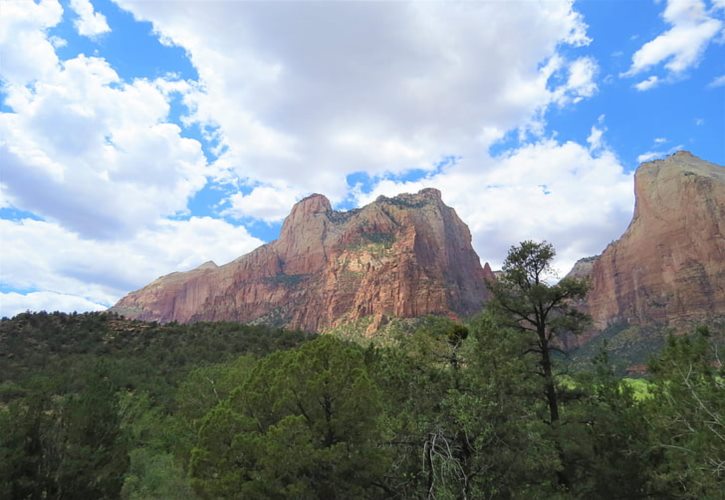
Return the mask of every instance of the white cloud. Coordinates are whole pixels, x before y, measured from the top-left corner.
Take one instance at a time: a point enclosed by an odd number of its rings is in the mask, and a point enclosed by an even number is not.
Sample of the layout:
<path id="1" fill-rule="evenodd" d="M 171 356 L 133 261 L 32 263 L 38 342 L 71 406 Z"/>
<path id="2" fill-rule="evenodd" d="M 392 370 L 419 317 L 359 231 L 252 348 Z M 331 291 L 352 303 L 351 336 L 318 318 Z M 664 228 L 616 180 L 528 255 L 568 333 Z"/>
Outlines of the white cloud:
<path id="1" fill-rule="evenodd" d="M 54 292 L 44 291 L 24 294 L 13 292 L 0 292 L 0 317 L 12 317 L 20 313 L 28 311 L 44 311 L 83 312 L 105 310 L 106 306 L 92 302 L 82 297 Z"/>
<path id="2" fill-rule="evenodd" d="M 99 12 L 95 12 L 90 0 L 70 0 L 70 6 L 76 13 L 79 17 L 73 22 L 79 35 L 90 37 L 94 37 L 111 31 L 107 23 L 105 16 Z"/>
<path id="3" fill-rule="evenodd" d="M 24 85 L 45 77 L 55 71 L 58 62 L 53 46 L 47 38 L 45 30 L 58 24 L 62 17 L 63 10 L 57 0 L 43 0 L 39 3 L 29 2 L 3 1 L 1 9 L 0 22 L 0 52 L 2 59 L 0 66 L 0 79 L 10 85 Z"/>
<path id="4" fill-rule="evenodd" d="M 60 22 L 63 10 L 57 2 L 47 1 L 40 3 L 4 2 L 0 21 L 0 50 L 4 56 L 0 71 L 3 82 L 4 104 L 10 109 L 0 114 L 0 155 L 3 159 L 0 205 L 40 214 L 45 220 L 24 219 L 19 221 L 0 219 L 0 241 L 4 242 L 0 267 L 0 283 L 14 291 L 3 294 L 3 309 L 91 309 L 112 304 L 122 295 L 170 271 L 189 269 L 209 259 L 224 263 L 262 244 L 244 229 L 206 216 L 174 221 L 167 217 L 187 211 L 188 198 L 205 185 L 209 169 L 199 141 L 183 137 L 179 126 L 167 121 L 174 92 L 182 96 L 196 89 L 193 84 L 168 78 L 123 81 L 104 58 L 80 56 L 60 62 L 47 30 Z"/>
<path id="5" fill-rule="evenodd" d="M 598 119 L 598 126 L 596 124 L 591 127 L 590 134 L 587 138 L 587 142 L 589 145 L 589 150 L 594 154 L 600 151 L 605 147 L 605 143 L 603 139 L 603 136 L 607 129 L 604 125 L 604 115 L 600 115 Z"/>
<path id="6" fill-rule="evenodd" d="M 57 36 L 51 36 L 47 39 L 55 49 L 61 48 L 67 46 L 67 40 Z"/>
<path id="7" fill-rule="evenodd" d="M 250 218 L 263 220 L 267 222 L 276 222 L 281 220 L 288 215 L 292 206 L 301 196 L 300 192 L 290 188 L 282 186 L 275 187 L 271 186 L 261 186 L 254 188 L 252 192 L 246 195 L 239 193 L 233 194 L 229 199 L 230 207 L 224 210 L 223 214 L 229 216 L 239 219 Z"/>
<path id="8" fill-rule="evenodd" d="M 193 85 L 173 78 L 123 80 L 103 58 L 80 55 L 66 61 L 59 61 L 47 30 L 60 22 L 63 10 L 57 2 L 47 0 L 38 4 L 31 2 L 4 2 L 0 22 L 0 51 L 3 55 L 0 74 L 4 82 L 4 104 L 12 111 L 0 112 L 0 154 L 3 159 L 3 197 L 6 203 L 57 222 L 87 238 L 124 238 L 153 225 L 161 218 L 186 211 L 188 199 L 204 186 L 211 171 L 198 141 L 183 137 L 179 126 L 168 121 L 171 93 L 186 94 L 193 91 Z"/>
<path id="9" fill-rule="evenodd" d="M 639 91 L 646 91 L 651 89 L 659 85 L 660 81 L 657 76 L 653 75 L 642 81 L 633 86 Z"/>
<path id="10" fill-rule="evenodd" d="M 201 78 L 201 91 L 188 97 L 200 122 L 218 125 L 218 138 L 228 149 L 215 164 L 253 186 L 292 186 L 300 192 L 322 191 L 338 202 L 347 195 L 346 174 L 364 170 L 372 175 L 403 172 L 411 168 L 431 169 L 444 155 L 478 156 L 490 145 L 487 130 L 505 131 L 520 128 L 541 133 L 541 115 L 551 104 L 572 104 L 595 93 L 596 62 L 589 58 L 565 59 L 557 49 L 563 45 L 587 45 L 586 26 L 570 2 L 536 2 L 521 10 L 519 5 L 499 2 L 355 2 L 300 3 L 256 2 L 211 3 L 200 10 L 193 4 L 117 1 L 139 19 L 151 21 L 159 36 L 186 49 Z"/>
<path id="11" fill-rule="evenodd" d="M 565 87 L 566 91 L 565 95 L 574 102 L 579 102 L 586 97 L 590 97 L 595 94 L 598 88 L 595 82 L 595 77 L 598 71 L 598 66 L 595 60 L 590 57 L 582 57 L 572 62 L 569 67 L 569 74 L 567 84 Z"/>
<path id="12" fill-rule="evenodd" d="M 104 59 L 82 56 L 56 63 L 43 79 L 36 82 L 32 92 L 25 85 L 8 85 L 5 102 L 14 112 L 0 113 L 0 153 L 4 157 L 3 176 L 6 195 L 14 206 L 57 221 L 88 237 L 125 237 L 163 217 L 186 210 L 187 200 L 206 183 L 206 159 L 198 141 L 182 137 L 180 127 L 166 121 L 169 111 L 168 80 L 123 82 Z"/>
<path id="13" fill-rule="evenodd" d="M 210 260 L 223 264 L 259 246 L 263 242 L 250 236 L 245 228 L 233 226 L 221 220 L 204 217 L 195 217 L 184 221 L 163 220 L 157 226 L 138 233 L 135 237 L 120 241 L 101 241 L 85 239 L 55 223 L 25 219 L 18 221 L 0 219 L 0 241 L 11 243 L 4 246 L 0 269 L 0 282 L 9 287 L 21 290 L 57 291 L 65 295 L 80 297 L 92 303 L 110 306 L 128 291 L 139 288 L 160 276 L 170 272 L 190 269 Z"/>
<path id="14" fill-rule="evenodd" d="M 654 139 L 654 143 L 657 144 L 663 144 L 669 141 L 668 140 L 668 139 L 664 137 L 659 137 Z"/>
<path id="15" fill-rule="evenodd" d="M 637 159 L 638 163 L 642 163 L 665 157 L 670 155 L 678 151 L 683 149 L 683 144 L 679 144 L 673 147 L 672 147 L 665 151 L 649 151 L 638 155 Z M 655 139 L 655 144 L 663 144 L 667 140 L 661 142 Z"/>
<path id="16" fill-rule="evenodd" d="M 714 88 L 721 87 L 725 86 L 725 75 L 721 75 L 721 76 L 714 78 L 708 85 L 709 88 Z"/>
<path id="17" fill-rule="evenodd" d="M 721 20 L 715 17 L 715 12 L 708 12 L 702 0 L 668 0 L 663 16 L 664 20 L 671 25 L 670 29 L 643 45 L 633 56 L 630 68 L 623 76 L 633 76 L 639 74 L 663 63 L 670 75 L 678 75 L 693 67 L 697 66 L 710 42 L 721 32 L 723 24 Z M 653 87 L 656 82 L 650 78 L 635 86 L 640 90 L 646 90 Z"/>
<path id="18" fill-rule="evenodd" d="M 642 163 L 650 161 L 662 157 L 666 154 L 662 152 L 653 152 L 649 151 L 651 152 L 646 152 L 639 155 L 638 154 L 637 161 L 638 163 Z"/>

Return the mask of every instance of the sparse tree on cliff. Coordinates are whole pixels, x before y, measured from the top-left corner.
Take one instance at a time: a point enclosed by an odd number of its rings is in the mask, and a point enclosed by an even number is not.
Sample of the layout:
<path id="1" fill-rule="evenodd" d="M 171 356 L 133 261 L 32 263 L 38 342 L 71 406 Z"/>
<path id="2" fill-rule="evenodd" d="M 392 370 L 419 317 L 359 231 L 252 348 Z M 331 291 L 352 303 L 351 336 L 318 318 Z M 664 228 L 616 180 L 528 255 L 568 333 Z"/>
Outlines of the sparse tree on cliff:
<path id="1" fill-rule="evenodd" d="M 557 336 L 567 333 L 579 333 L 588 322 L 588 317 L 573 307 L 572 302 L 585 296 L 588 286 L 585 280 L 566 278 L 555 284 L 550 284 L 545 280 L 552 277 L 551 263 L 555 255 L 555 251 L 552 245 L 546 242 L 523 241 L 520 245 L 511 247 L 503 266 L 503 274 L 497 281 L 489 283 L 493 297 L 489 306 L 505 325 L 530 336 L 532 340 L 526 352 L 536 354 L 539 358 L 539 374 L 543 377 L 545 394 L 550 416 L 549 422 L 553 423 L 559 421 L 559 407 L 553 371 L 552 353 L 558 350 L 554 341 Z"/>

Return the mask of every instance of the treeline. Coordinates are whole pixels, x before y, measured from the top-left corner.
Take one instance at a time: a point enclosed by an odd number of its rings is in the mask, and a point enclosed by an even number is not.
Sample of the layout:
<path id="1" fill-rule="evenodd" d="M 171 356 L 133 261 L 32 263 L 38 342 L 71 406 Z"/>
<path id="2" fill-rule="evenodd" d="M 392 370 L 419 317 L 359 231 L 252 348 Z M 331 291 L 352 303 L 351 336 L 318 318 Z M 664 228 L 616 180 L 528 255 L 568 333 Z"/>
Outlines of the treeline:
<path id="1" fill-rule="evenodd" d="M 673 338 L 651 365 L 647 392 L 636 393 L 630 384 L 614 376 L 604 354 L 594 361 L 590 371 L 558 379 L 559 420 L 552 424 L 536 357 L 523 354 L 529 345 L 525 336 L 501 326 L 492 314 L 481 315 L 464 326 L 443 318 L 430 318 L 393 348 L 367 348 L 329 336 L 315 338 L 239 325 L 149 326 L 147 330 L 131 330 L 134 324 L 103 315 L 27 314 L 2 322 L 3 403 L 0 412 L 0 498 L 719 498 L 722 493 L 724 449 L 722 412 L 725 403 L 721 368 L 714 345 L 705 329 L 690 337 Z M 112 341 L 108 323 L 127 329 L 124 341 Z M 49 331 L 63 339 L 57 346 L 48 337 Z M 46 365 L 27 365 L 43 359 Z M 157 337 L 143 343 L 150 332 Z"/>

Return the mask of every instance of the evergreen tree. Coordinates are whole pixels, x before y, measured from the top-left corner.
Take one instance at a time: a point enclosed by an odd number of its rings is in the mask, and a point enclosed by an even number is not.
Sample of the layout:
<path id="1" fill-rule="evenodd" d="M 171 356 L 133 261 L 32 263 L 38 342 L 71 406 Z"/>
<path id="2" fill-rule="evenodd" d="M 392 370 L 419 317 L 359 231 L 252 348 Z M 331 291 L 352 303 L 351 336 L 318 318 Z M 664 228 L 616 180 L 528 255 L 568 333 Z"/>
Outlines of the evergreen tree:
<path id="1" fill-rule="evenodd" d="M 520 245 L 511 248 L 504 263 L 502 276 L 498 280 L 488 283 L 493 296 L 489 305 L 504 326 L 525 334 L 530 340 L 526 352 L 538 355 L 539 373 L 543 377 L 545 394 L 549 411 L 549 421 L 553 423 L 559 420 L 560 413 L 553 367 L 553 353 L 558 350 L 555 340 L 564 334 L 577 334 L 587 325 L 588 318 L 574 307 L 572 301 L 585 298 L 588 287 L 586 281 L 570 278 L 563 279 L 556 284 L 550 284 L 547 280 L 553 277 L 551 266 L 555 253 L 553 246 L 546 242 L 538 243 L 524 240 Z"/>
<path id="2" fill-rule="evenodd" d="M 653 449 L 657 452 L 652 461 L 655 468 L 652 489 L 659 494 L 667 493 L 680 498 L 720 498 L 725 484 L 725 370 L 718 356 L 718 344 L 706 328 L 700 328 L 693 337 L 670 337 L 664 351 L 651 364 L 650 369 L 653 374 L 655 383 L 654 396 L 648 403 L 647 417 L 649 422 Z"/>

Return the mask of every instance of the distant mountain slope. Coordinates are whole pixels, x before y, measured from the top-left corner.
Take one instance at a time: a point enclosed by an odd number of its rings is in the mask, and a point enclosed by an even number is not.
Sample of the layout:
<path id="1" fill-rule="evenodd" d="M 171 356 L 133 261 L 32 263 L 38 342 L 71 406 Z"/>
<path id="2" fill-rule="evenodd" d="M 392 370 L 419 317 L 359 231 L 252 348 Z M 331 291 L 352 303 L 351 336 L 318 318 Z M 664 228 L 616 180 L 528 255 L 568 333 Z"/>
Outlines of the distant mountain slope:
<path id="1" fill-rule="evenodd" d="M 283 225 L 279 239 L 223 266 L 207 263 L 189 272 L 170 274 L 123 298 L 111 310 L 130 318 L 146 320 L 189 322 L 205 320 L 221 320 L 264 323 L 311 331 L 319 331 L 362 318 L 371 318 L 370 331 L 374 331 L 388 317 L 415 317 L 429 314 L 468 315 L 479 311 L 488 295 L 484 278 L 494 276 L 488 266 L 482 267 L 472 246 L 470 231 L 453 210 L 442 202 L 440 191 L 425 189 L 416 194 L 404 194 L 391 198 L 381 197 L 363 208 L 346 212 L 333 211 L 327 198 L 317 194 L 309 196 L 295 205 Z"/>

